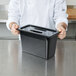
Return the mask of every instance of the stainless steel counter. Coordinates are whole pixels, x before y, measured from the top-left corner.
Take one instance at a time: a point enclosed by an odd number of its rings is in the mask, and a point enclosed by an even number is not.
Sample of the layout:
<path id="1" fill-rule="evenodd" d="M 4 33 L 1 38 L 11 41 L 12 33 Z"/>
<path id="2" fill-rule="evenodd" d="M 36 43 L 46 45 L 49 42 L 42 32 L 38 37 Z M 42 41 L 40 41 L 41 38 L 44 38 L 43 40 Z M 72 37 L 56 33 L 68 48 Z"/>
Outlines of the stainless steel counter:
<path id="1" fill-rule="evenodd" d="M 0 23 L 6 23 L 6 22 L 8 18 L 8 5 L 0 5 Z"/>
<path id="2" fill-rule="evenodd" d="M 66 41 L 68 40 L 62 41 L 63 40 L 58 40 L 57 45 L 55 57 L 51 58 L 53 59 L 48 60 L 48 61 L 41 58 L 36 57 L 25 53 L 22 53 L 20 43 L 18 40 L 0 40 L 0 76 L 76 76 L 76 41 L 68 41 L 70 40 Z"/>

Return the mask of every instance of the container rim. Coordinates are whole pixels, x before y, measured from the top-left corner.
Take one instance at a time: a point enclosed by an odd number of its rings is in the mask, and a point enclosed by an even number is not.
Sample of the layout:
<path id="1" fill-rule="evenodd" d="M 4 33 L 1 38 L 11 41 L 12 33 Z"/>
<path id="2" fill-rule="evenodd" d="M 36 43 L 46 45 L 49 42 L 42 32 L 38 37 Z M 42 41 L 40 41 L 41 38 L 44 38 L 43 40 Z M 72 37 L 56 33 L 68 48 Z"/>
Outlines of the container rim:
<path id="1" fill-rule="evenodd" d="M 26 25 L 22 27 L 19 27 L 17 30 L 21 32 L 24 32 L 37 35 L 49 38 L 53 38 L 52 37 L 59 34 L 60 32 L 56 30 L 51 29 L 43 27 L 32 25 L 28 24 L 30 25 Z M 28 31 L 24 30 L 26 31 L 22 30 L 22 29 L 26 27 L 30 27 L 29 26 L 35 27 L 43 29 L 50 31 L 56 32 L 53 34 L 55 35 L 50 36 L 46 36 L 32 32 Z"/>

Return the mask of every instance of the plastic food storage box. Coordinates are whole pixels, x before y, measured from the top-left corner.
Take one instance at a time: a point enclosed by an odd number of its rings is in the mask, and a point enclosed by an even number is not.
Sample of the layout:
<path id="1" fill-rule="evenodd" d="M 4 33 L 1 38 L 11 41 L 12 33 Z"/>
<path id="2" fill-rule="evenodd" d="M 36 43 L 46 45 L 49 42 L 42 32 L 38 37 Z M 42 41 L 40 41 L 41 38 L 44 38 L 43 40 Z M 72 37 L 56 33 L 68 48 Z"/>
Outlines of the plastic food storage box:
<path id="1" fill-rule="evenodd" d="M 45 59 L 48 59 L 54 56 L 55 52 L 57 37 L 57 36 L 59 32 L 55 30 L 45 28 L 32 25 L 28 25 L 23 27 L 22 27 L 18 29 L 20 31 L 21 39 L 22 47 L 22 51 L 36 56 L 41 57 Z"/>

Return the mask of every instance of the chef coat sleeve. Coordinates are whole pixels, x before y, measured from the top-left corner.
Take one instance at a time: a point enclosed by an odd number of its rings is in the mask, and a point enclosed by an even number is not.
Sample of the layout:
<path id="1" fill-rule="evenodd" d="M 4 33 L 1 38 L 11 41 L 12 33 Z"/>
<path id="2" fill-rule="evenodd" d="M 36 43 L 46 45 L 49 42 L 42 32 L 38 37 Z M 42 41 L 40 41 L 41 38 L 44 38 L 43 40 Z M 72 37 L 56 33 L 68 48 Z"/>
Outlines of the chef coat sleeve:
<path id="1" fill-rule="evenodd" d="M 19 11 L 19 0 L 10 0 L 9 6 L 8 9 L 8 19 L 6 24 L 8 29 L 10 30 L 9 25 L 11 22 L 15 22 L 19 25 L 20 14 Z"/>
<path id="2" fill-rule="evenodd" d="M 56 2 L 55 1 L 54 12 L 54 16 L 55 26 L 57 29 L 57 25 L 61 22 L 63 22 L 67 24 L 68 26 L 68 22 L 67 18 L 68 16 L 66 12 L 67 9 L 66 2 L 65 0 L 55 0 Z"/>

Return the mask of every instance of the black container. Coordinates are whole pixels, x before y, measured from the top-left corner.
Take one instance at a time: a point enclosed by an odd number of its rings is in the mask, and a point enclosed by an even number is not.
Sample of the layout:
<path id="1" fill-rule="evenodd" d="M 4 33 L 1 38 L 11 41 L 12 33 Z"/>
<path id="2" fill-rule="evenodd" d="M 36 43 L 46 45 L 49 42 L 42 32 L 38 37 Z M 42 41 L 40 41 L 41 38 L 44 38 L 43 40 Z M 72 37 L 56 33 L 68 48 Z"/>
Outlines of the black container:
<path id="1" fill-rule="evenodd" d="M 47 59 L 48 59 L 54 56 L 55 52 L 57 37 L 57 36 L 59 32 L 58 32 L 55 30 L 45 28 L 32 25 L 29 25 L 22 27 L 18 29 L 20 31 L 21 37 L 22 48 L 23 52 L 26 52 L 33 55 Z"/>

